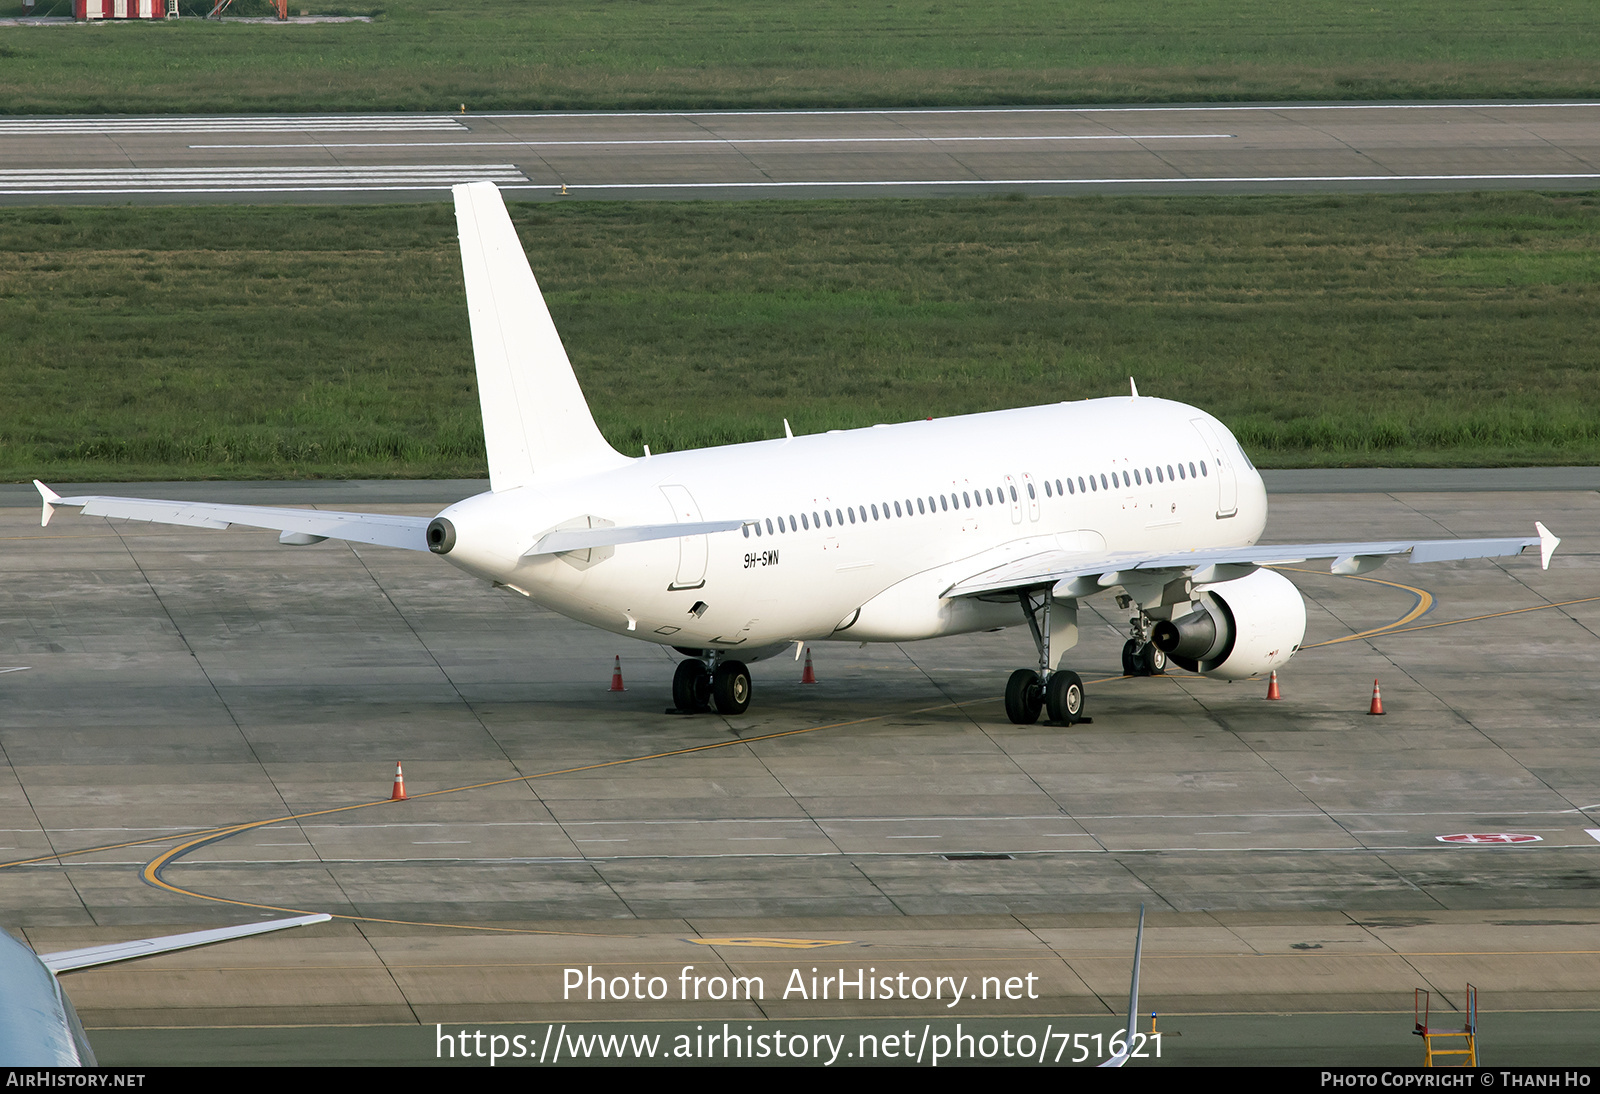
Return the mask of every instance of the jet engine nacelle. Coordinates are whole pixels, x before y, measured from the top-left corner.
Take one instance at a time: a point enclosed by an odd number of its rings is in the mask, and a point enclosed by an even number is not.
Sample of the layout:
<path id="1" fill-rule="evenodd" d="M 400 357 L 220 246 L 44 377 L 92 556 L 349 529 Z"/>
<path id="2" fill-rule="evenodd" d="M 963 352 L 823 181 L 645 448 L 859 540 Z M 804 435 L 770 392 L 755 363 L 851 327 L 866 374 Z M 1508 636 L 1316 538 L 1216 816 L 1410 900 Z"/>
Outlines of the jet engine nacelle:
<path id="1" fill-rule="evenodd" d="M 1178 667 L 1225 679 L 1241 679 L 1265 673 L 1285 663 L 1300 647 L 1307 623 L 1304 602 L 1296 587 L 1279 573 L 1263 569 L 1239 579 L 1210 585 L 1198 595 L 1199 610 L 1183 617 L 1157 623 L 1151 639 Z"/>

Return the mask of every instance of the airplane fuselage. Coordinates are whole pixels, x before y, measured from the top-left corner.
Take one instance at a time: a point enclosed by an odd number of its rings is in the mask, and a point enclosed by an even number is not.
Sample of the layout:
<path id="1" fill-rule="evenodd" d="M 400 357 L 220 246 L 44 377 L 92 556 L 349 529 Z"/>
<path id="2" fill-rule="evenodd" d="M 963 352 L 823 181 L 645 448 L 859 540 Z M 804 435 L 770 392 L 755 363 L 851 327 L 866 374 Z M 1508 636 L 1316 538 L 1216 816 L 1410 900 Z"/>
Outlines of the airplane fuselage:
<path id="1" fill-rule="evenodd" d="M 952 583 L 994 565 L 1042 551 L 1169 551 L 1253 545 L 1265 526 L 1266 500 L 1261 479 L 1224 425 L 1198 409 L 1168 400 L 1124 396 L 796 437 L 642 458 L 602 471 L 470 498 L 444 511 L 460 537 L 447 560 L 478 577 L 509 587 L 564 615 L 619 634 L 686 648 L 755 651 L 793 640 L 904 641 L 1018 624 L 1023 618 L 1016 603 L 942 597 Z M 524 557 L 540 536 L 554 529 L 720 519 L 753 521 L 739 531 Z"/>

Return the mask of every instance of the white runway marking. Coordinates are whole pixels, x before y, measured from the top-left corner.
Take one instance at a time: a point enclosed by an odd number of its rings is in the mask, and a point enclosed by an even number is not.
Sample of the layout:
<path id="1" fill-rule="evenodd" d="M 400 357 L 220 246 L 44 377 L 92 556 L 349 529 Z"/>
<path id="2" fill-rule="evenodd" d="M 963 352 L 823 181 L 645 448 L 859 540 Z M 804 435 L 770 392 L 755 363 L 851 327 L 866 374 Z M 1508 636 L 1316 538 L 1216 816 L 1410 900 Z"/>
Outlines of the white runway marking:
<path id="1" fill-rule="evenodd" d="M 0 119 L 0 136 L 103 135 L 155 135 L 194 132 L 356 132 L 379 131 L 408 132 L 431 131 L 467 131 L 468 127 L 453 116 L 365 116 L 335 115 L 304 117 L 187 117 Z"/>
<path id="2" fill-rule="evenodd" d="M 528 182 L 526 175 L 512 164 L 454 165 L 386 165 L 362 167 L 314 166 L 235 168 L 153 168 L 0 170 L 0 194 L 224 193 L 377 190 L 444 190 L 459 182 L 492 181 L 502 185 Z"/>
<path id="3" fill-rule="evenodd" d="M 1555 108 L 1600 109 L 1598 102 L 1572 102 L 1504 103 L 1484 102 L 1480 103 L 1424 103 L 1402 104 L 1342 103 L 1278 105 L 1271 104 L 1237 105 L 1233 104 L 1116 106 L 1101 107 L 1071 106 L 1020 108 L 924 108 L 710 111 L 592 113 L 588 112 L 510 113 L 481 115 L 485 120 L 540 118 L 719 117 L 822 116 L 909 116 L 987 114 L 1068 114 L 1256 112 L 1287 113 L 1314 111 L 1378 111 L 1525 109 L 1550 109 Z"/>
<path id="4" fill-rule="evenodd" d="M 1587 181 L 1600 180 L 1600 173 L 1530 173 L 1523 174 L 1335 175 L 1212 176 L 985 179 L 788 181 L 625 183 L 567 183 L 568 190 L 761 189 L 843 187 L 906 187 L 1027 185 L 1032 186 L 1217 184 L 1399 182 L 1468 182 Z M 505 189 L 535 190 L 560 189 L 560 184 L 529 184 Z"/>
<path id="5" fill-rule="evenodd" d="M 940 136 L 762 138 L 708 138 L 581 140 L 537 140 L 393 142 L 262 144 L 190 144 L 189 149 L 272 149 L 295 148 L 318 149 L 507 147 L 596 147 L 705 145 L 866 144 L 979 142 L 1131 141 L 1236 139 L 1237 135 L 1228 133 L 1203 133 L 1199 134 L 1080 134 L 1074 135 Z"/>
<path id="6" fill-rule="evenodd" d="M 1586 834 L 1598 841 L 1600 841 L 1600 829 L 1585 829 Z"/>

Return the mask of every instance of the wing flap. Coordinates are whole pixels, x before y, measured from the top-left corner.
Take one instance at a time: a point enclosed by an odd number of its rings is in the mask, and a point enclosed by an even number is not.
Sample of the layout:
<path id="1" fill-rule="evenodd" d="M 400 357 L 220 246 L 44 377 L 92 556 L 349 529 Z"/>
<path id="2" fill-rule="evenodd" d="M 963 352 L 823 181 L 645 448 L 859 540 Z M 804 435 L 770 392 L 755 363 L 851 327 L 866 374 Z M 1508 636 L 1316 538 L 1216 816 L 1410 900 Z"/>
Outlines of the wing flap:
<path id="1" fill-rule="evenodd" d="M 376 514 L 102 496 L 60 497 L 41 483 L 36 483 L 44 500 L 43 524 L 47 524 L 56 506 L 80 507 L 82 515 L 107 517 L 222 530 L 236 524 L 319 539 L 336 539 L 426 552 L 426 531 L 430 518 Z M 280 538 L 283 542 L 293 543 L 297 540 Z"/>

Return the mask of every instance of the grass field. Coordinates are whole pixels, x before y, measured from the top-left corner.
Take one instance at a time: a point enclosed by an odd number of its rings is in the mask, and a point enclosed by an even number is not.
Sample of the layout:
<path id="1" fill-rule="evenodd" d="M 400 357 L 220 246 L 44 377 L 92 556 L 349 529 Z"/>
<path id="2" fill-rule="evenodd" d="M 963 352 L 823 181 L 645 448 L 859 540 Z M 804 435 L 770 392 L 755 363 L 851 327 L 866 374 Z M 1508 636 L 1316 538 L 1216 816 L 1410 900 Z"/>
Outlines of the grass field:
<path id="1" fill-rule="evenodd" d="M 1339 198 L 1061 198 L 799 203 L 581 203 L 514 206 L 517 223 L 602 429 L 626 453 L 780 436 L 784 416 L 803 432 L 1126 392 L 1131 373 L 1144 393 L 1188 401 L 1218 413 L 1262 466 L 1595 463 L 1600 457 L 1596 306 L 1600 303 L 1600 196 L 1517 194 Z M 484 470 L 453 216 L 445 206 L 0 209 L 0 476 L 68 481 L 178 477 L 455 476 Z"/>
<path id="2" fill-rule="evenodd" d="M 371 23 L 278 26 L 186 19 L 159 25 L 0 27 L 0 111 L 16 113 L 392 110 L 663 108 L 1474 97 L 1589 97 L 1600 93 L 1600 26 L 1593 0 L 1390 0 L 1378 4 L 1348 0 L 1166 0 L 917 0 L 870 4 L 847 0 L 614 0 L 290 0 L 293 12 L 375 15 Z M 37 12 L 70 13 L 68 0 L 41 0 Z M 236 0 L 235 11 L 267 11 L 265 0 Z M 0 0 L 0 17 L 21 14 L 21 0 Z M 210 7 L 199 0 L 184 0 L 185 11 Z"/>

